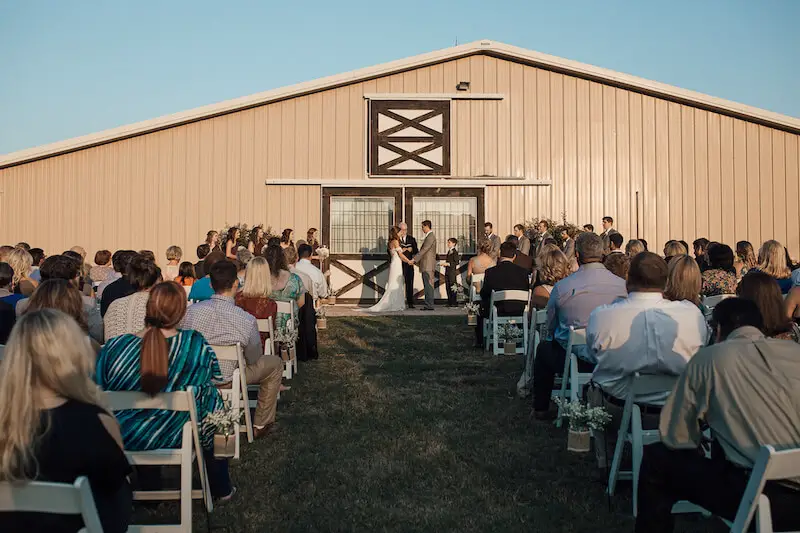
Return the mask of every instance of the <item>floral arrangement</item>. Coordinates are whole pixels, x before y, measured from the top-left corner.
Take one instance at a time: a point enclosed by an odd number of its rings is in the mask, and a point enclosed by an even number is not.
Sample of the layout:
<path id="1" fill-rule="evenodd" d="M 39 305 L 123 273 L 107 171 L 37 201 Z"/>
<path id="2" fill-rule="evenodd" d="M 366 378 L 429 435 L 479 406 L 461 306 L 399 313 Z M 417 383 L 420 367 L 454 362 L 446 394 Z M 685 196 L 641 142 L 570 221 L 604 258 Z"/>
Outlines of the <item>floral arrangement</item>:
<path id="1" fill-rule="evenodd" d="M 294 347 L 298 339 L 298 331 L 293 327 L 283 327 L 279 328 L 275 334 L 275 339 L 278 343 L 282 345 L 288 349 Z M 286 324 L 291 324 L 291 320 L 290 322 Z"/>
<path id="2" fill-rule="evenodd" d="M 316 254 L 320 259 L 321 260 L 326 260 L 330 255 L 330 251 L 327 247 L 323 245 L 316 249 Z"/>
<path id="3" fill-rule="evenodd" d="M 479 313 L 480 309 L 480 304 L 476 302 L 469 302 L 464 305 L 465 312 L 469 315 L 474 315 Z"/>
<path id="4" fill-rule="evenodd" d="M 240 422 L 241 412 L 238 417 L 229 401 L 225 400 L 223 408 L 207 414 L 204 423 L 214 428 L 214 434 L 221 434 L 227 437 L 235 434 L 235 425 Z"/>
<path id="5" fill-rule="evenodd" d="M 508 323 L 502 325 L 499 327 L 498 336 L 503 343 L 521 343 L 523 339 L 523 332 L 522 328 L 515 324 Z"/>
<path id="6" fill-rule="evenodd" d="M 561 222 L 545 217 L 541 217 L 528 220 L 523 223 L 525 227 L 524 234 L 533 242 L 537 241 L 541 235 L 538 229 L 539 222 L 546 222 L 548 227 L 548 231 L 556 241 L 559 247 L 563 249 L 563 243 L 562 232 L 567 231 L 568 235 L 574 239 L 578 234 L 583 232 L 583 227 L 567 221 L 566 212 L 561 212 Z"/>
<path id="7" fill-rule="evenodd" d="M 320 307 L 316 309 L 316 316 L 319 320 L 320 319 L 326 318 L 327 314 L 327 306 L 323 305 L 320 306 Z"/>
<path id="8" fill-rule="evenodd" d="M 565 401 L 560 398 L 555 398 L 555 402 L 559 407 L 564 415 L 569 421 L 569 429 L 572 431 L 583 432 L 591 430 L 600 430 L 610 422 L 612 418 L 605 408 L 601 407 L 589 407 L 586 403 Z"/>
<path id="9" fill-rule="evenodd" d="M 465 288 L 457 283 L 453 283 L 450 287 L 451 291 L 455 294 L 458 301 L 466 301 L 466 292 Z"/>

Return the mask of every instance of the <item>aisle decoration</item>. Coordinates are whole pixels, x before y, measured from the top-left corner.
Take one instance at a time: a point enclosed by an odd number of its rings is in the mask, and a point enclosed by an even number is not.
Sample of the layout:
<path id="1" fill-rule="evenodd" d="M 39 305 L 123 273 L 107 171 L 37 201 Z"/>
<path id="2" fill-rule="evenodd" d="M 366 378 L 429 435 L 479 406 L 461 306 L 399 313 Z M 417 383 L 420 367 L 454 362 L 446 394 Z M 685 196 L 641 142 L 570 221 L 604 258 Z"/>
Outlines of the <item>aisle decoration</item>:
<path id="1" fill-rule="evenodd" d="M 515 355 L 517 351 L 517 345 L 522 343 L 524 336 L 522 328 L 515 324 L 511 323 L 507 323 L 500 326 L 498 333 L 498 337 L 502 341 L 505 355 Z"/>
<path id="2" fill-rule="evenodd" d="M 560 398 L 556 398 L 555 402 L 561 410 L 564 417 L 569 420 L 569 432 L 568 436 L 567 449 L 574 452 L 585 453 L 590 451 L 590 440 L 591 430 L 600 430 L 610 422 L 612 417 L 603 407 L 591 407 L 584 403 L 578 401 L 576 402 L 565 401 Z"/>
<path id="3" fill-rule="evenodd" d="M 320 330 L 327 329 L 327 306 L 323 305 L 316 309 L 317 329 Z"/>
<path id="4" fill-rule="evenodd" d="M 465 311 L 467 315 L 467 322 L 468 326 L 477 326 L 477 316 L 480 311 L 480 304 L 476 302 L 469 302 L 464 305 Z"/>
<path id="5" fill-rule="evenodd" d="M 279 345 L 279 352 L 282 360 L 289 361 L 291 349 L 294 348 L 298 339 L 298 330 L 293 327 L 281 327 L 276 333 L 275 337 L 276 341 Z M 291 321 L 287 323 L 291 325 Z"/>
<path id="6" fill-rule="evenodd" d="M 238 417 L 236 412 L 232 407 L 229 401 L 225 400 L 223 408 L 212 412 L 207 415 L 204 422 L 214 428 L 213 447 L 214 458 L 227 459 L 235 457 L 235 448 L 236 426 L 240 421 L 241 412 Z"/>

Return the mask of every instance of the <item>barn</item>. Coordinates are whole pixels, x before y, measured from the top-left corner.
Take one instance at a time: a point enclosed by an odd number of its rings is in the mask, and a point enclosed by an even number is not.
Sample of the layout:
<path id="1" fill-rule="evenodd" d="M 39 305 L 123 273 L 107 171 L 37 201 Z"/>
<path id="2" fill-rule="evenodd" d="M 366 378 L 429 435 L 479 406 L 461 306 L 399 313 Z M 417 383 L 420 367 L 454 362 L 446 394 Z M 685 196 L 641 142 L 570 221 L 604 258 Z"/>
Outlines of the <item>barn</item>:
<path id="1" fill-rule="evenodd" d="M 387 227 L 404 219 L 415 232 L 423 219 L 432 219 L 443 253 L 446 237 L 457 236 L 464 255 L 474 252 L 485 221 L 492 221 L 501 237 L 510 232 L 514 224 L 540 216 L 598 225 L 602 216 L 611 215 L 625 238 L 643 237 L 658 247 L 671 238 L 690 241 L 701 236 L 731 244 L 746 238 L 756 245 L 771 237 L 800 253 L 800 136 L 800 120 L 667 85 L 491 41 L 479 41 L 171 115 L 0 157 L 0 242 L 26 240 L 52 253 L 79 243 L 93 254 L 96 249 L 151 248 L 161 257 L 168 245 L 179 244 L 191 260 L 206 231 L 239 222 L 295 229 L 298 239 L 314 226 L 331 250 L 331 281 L 343 300 L 372 301 L 380 296 L 388 265 L 385 250 Z"/>

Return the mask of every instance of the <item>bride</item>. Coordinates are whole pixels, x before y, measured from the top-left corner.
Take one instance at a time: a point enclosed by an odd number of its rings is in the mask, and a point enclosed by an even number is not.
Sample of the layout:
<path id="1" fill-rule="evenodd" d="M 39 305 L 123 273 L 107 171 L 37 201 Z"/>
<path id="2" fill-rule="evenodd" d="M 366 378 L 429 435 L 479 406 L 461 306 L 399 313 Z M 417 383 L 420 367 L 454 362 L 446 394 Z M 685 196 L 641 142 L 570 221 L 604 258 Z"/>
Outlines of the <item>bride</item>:
<path id="1" fill-rule="evenodd" d="M 388 247 L 390 258 L 390 264 L 388 278 L 384 294 L 378 303 L 365 310 L 368 312 L 383 312 L 402 311 L 406 309 L 405 300 L 405 283 L 402 268 L 402 261 L 408 264 L 412 263 L 402 253 L 399 236 L 400 228 L 394 225 L 390 231 Z"/>

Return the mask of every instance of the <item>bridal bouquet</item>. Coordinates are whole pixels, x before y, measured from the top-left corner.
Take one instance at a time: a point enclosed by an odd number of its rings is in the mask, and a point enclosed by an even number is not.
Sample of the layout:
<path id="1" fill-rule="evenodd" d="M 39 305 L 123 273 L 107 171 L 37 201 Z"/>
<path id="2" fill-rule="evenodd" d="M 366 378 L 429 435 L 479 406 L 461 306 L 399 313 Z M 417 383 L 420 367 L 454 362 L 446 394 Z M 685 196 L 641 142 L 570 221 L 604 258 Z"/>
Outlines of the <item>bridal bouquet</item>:
<path id="1" fill-rule="evenodd" d="M 319 260 L 326 260 L 330 255 L 330 251 L 325 245 L 319 247 L 316 251 L 316 255 L 321 259 Z"/>

